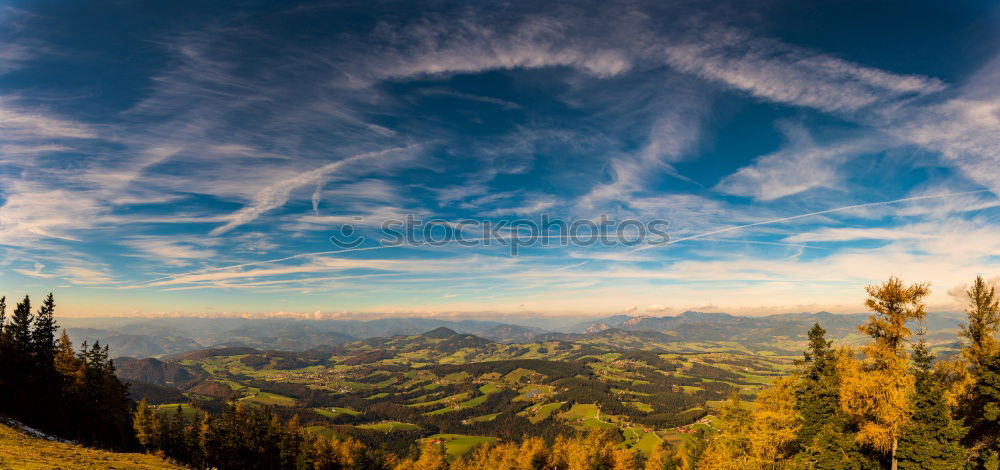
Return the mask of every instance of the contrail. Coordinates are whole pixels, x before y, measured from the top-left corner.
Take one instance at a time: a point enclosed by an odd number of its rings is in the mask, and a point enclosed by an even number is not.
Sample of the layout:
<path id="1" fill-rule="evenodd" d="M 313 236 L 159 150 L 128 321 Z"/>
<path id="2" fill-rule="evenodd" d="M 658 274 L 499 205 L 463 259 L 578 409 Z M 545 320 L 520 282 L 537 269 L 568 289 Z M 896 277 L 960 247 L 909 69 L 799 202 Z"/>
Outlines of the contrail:
<path id="1" fill-rule="evenodd" d="M 851 205 L 820 211 L 769 220 L 715 230 L 655 244 L 647 245 L 636 248 L 632 251 L 640 251 L 690 240 L 702 238 L 713 235 L 740 230 L 747 228 L 758 226 L 785 222 L 798 219 L 854 209 L 894 204 L 898 203 L 930 199 L 943 198 L 986 192 L 990 192 L 990 189 L 970 191 L 910 197 L 892 200 Z"/>

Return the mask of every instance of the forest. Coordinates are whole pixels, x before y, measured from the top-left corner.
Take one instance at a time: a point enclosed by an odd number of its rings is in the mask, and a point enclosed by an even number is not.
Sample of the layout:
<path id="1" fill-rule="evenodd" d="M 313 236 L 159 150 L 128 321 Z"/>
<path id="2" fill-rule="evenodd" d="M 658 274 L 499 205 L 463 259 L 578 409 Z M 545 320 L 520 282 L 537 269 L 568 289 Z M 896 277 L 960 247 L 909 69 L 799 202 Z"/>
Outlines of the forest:
<path id="1" fill-rule="evenodd" d="M 835 345 L 818 323 L 808 331 L 808 346 L 793 373 L 779 378 L 750 400 L 736 391 L 702 427 L 673 445 L 662 443 L 647 453 L 620 444 L 620 436 L 603 429 L 520 438 L 516 432 L 502 433 L 503 439 L 481 444 L 462 456 L 449 455 L 441 438 L 424 438 L 411 448 L 393 449 L 343 436 L 323 436 L 307 430 L 296 415 L 285 415 L 268 406 L 231 402 L 218 412 L 159 412 L 143 401 L 138 404 L 129 399 L 127 386 L 117 379 L 106 348 L 94 343 L 75 349 L 65 334 L 56 340 L 55 302 L 51 293 L 34 313 L 29 297 L 18 303 L 8 319 L 5 299 L 0 299 L 0 414 L 45 431 L 93 447 L 126 450 L 142 449 L 192 468 L 253 469 L 463 470 L 468 469 L 635 470 L 698 469 L 998 469 L 1000 462 L 1000 305 L 995 288 L 979 276 L 967 290 L 967 320 L 961 325 L 959 353 L 936 359 L 925 339 L 927 284 L 907 284 L 896 277 L 866 288 L 869 319 L 857 329 L 869 339 L 860 346 Z M 461 366 L 433 366 L 443 372 L 492 370 L 489 363 Z M 535 361 L 533 368 L 567 374 L 544 361 Z M 724 376 L 723 371 L 701 366 L 706 374 Z M 500 365 L 502 373 L 525 364 Z M 626 359 L 651 356 L 634 351 Z M 580 394 L 589 385 L 580 382 Z M 502 400 L 502 392 L 489 399 Z"/>

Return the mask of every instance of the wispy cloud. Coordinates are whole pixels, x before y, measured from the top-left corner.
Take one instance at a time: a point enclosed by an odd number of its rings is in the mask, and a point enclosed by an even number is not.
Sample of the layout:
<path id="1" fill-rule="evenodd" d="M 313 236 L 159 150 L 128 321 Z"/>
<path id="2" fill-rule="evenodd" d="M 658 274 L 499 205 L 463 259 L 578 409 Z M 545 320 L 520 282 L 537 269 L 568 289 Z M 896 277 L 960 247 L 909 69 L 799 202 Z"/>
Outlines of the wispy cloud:
<path id="1" fill-rule="evenodd" d="M 945 85 L 937 79 L 913 75 L 899 75 L 860 65 L 828 55 L 773 40 L 753 37 L 741 31 L 717 26 L 708 28 L 694 41 L 667 46 L 665 52 L 668 63 L 675 67 L 770 101 L 814 108 L 829 112 L 853 112 L 873 105 L 911 96 L 918 96 L 945 90 Z"/>
<path id="2" fill-rule="evenodd" d="M 807 130 L 796 124 L 786 123 L 782 127 L 788 141 L 784 147 L 777 151 L 757 158 L 753 163 L 724 178 L 716 185 L 715 189 L 728 194 L 743 196 L 766 201 L 797 194 L 817 188 L 842 189 L 845 178 L 842 168 L 848 162 L 865 154 L 876 153 L 893 146 L 894 142 L 890 139 L 871 136 L 852 137 L 828 144 L 819 144 L 809 135 Z"/>
<path id="3" fill-rule="evenodd" d="M 373 160 L 413 150 L 417 147 L 412 147 L 390 149 L 351 156 L 278 182 L 262 189 L 250 204 L 231 215 L 225 224 L 212 230 L 210 235 L 221 235 L 237 227 L 251 222 L 267 211 L 283 206 L 288 200 L 292 191 L 303 186 L 312 185 L 322 186 L 330 178 L 331 174 L 347 166 L 368 160 Z"/>

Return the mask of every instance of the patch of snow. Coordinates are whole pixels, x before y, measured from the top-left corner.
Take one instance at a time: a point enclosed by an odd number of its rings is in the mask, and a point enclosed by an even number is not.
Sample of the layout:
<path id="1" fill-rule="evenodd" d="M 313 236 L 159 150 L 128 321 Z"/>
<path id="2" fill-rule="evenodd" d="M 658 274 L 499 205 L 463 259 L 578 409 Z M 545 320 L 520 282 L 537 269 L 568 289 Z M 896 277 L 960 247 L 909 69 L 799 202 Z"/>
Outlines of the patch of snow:
<path id="1" fill-rule="evenodd" d="M 44 439 L 50 441 L 77 445 L 77 442 L 60 438 L 46 433 L 9 418 L 0 417 L 0 423 L 4 424 L 15 429 L 37 438 Z"/>

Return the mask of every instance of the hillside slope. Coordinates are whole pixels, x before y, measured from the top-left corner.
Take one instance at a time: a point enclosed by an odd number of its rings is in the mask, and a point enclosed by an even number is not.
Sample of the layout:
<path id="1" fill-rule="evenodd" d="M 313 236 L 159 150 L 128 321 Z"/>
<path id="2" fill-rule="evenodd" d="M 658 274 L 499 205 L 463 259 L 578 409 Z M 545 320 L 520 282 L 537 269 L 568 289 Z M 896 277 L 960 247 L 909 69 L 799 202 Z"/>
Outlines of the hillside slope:
<path id="1" fill-rule="evenodd" d="M 87 469 L 180 469 L 185 467 L 176 466 L 154 456 L 134 453 L 118 453 L 89 449 L 81 446 L 51 441 L 32 436 L 0 423 L 0 469 L 36 470 L 58 468 L 62 470 Z"/>

